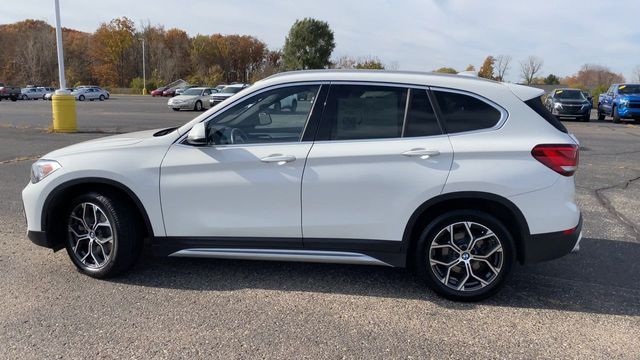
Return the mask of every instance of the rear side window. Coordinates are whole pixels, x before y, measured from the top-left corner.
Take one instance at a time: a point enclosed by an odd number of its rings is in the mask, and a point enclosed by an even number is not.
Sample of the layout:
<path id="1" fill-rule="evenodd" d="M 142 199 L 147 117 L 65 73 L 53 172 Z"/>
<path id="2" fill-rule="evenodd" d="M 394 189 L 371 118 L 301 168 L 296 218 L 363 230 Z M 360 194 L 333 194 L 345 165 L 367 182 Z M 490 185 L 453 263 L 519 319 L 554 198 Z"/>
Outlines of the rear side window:
<path id="1" fill-rule="evenodd" d="M 404 137 L 415 137 L 437 135 L 443 134 L 442 133 L 426 90 L 412 89 L 410 91 L 410 97 L 408 110 L 406 118 L 405 128 L 403 134 Z"/>
<path id="2" fill-rule="evenodd" d="M 537 97 L 524 102 L 533 110 L 550 124 L 560 131 L 565 132 L 563 133 L 568 133 L 568 131 L 564 125 L 545 107 L 542 101 L 542 97 Z"/>
<path id="3" fill-rule="evenodd" d="M 497 125 L 501 117 L 501 112 L 494 107 L 479 99 L 468 95 L 457 93 L 441 91 L 434 91 L 435 96 L 445 122 L 448 133 L 454 133 L 477 130 L 492 128 Z"/>
<path id="4" fill-rule="evenodd" d="M 401 137 L 408 89 L 397 87 L 366 85 L 332 85 L 324 112 L 319 138 L 325 140 L 379 139 Z"/>

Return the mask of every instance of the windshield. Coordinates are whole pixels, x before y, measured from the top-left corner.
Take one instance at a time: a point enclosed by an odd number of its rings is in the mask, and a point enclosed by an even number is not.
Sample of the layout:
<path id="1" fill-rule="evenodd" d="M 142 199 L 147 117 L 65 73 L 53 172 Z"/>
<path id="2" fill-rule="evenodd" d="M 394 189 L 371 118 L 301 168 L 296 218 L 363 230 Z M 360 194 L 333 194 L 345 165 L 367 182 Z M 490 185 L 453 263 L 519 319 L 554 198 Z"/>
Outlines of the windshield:
<path id="1" fill-rule="evenodd" d="M 585 98 L 583 94 L 580 90 L 557 90 L 555 93 L 554 97 L 557 99 L 572 100 L 585 100 Z"/>
<path id="2" fill-rule="evenodd" d="M 233 87 L 229 86 L 227 87 L 226 87 L 219 92 L 224 93 L 236 93 L 243 89 L 240 87 Z"/>
<path id="3" fill-rule="evenodd" d="M 200 95 L 202 91 L 201 89 L 196 89 L 193 88 L 191 89 L 186 90 L 181 94 L 186 95 Z"/>
<path id="4" fill-rule="evenodd" d="M 640 94 L 640 85 L 622 85 L 618 87 L 618 90 L 619 94 Z"/>

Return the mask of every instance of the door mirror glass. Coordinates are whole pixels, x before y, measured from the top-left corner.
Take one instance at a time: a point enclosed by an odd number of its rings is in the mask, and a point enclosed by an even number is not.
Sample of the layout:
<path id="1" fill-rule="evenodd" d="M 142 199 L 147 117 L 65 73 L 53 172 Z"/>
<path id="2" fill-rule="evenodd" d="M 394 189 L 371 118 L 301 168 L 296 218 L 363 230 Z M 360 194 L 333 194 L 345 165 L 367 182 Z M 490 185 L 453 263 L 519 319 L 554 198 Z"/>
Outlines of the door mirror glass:
<path id="1" fill-rule="evenodd" d="M 191 144 L 196 146 L 207 145 L 207 140 L 206 127 L 204 123 L 200 122 L 195 125 L 189 132 L 187 138 L 187 143 Z"/>
<path id="2" fill-rule="evenodd" d="M 259 113 L 259 125 L 262 126 L 266 126 L 271 124 L 272 123 L 272 119 L 270 114 L 267 112 L 264 111 Z"/>

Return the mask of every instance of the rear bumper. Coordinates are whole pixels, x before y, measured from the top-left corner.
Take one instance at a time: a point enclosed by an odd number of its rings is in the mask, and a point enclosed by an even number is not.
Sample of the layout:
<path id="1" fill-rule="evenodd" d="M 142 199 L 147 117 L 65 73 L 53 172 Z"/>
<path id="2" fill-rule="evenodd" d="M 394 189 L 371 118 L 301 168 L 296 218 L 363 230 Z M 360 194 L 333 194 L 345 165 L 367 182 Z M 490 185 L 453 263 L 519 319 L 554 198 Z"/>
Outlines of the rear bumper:
<path id="1" fill-rule="evenodd" d="M 523 263 L 528 264 L 535 263 L 558 258 L 568 254 L 573 250 L 580 238 L 582 229 L 582 217 L 581 215 L 578 224 L 572 231 L 563 231 L 530 235 L 524 239 L 524 256 Z"/>

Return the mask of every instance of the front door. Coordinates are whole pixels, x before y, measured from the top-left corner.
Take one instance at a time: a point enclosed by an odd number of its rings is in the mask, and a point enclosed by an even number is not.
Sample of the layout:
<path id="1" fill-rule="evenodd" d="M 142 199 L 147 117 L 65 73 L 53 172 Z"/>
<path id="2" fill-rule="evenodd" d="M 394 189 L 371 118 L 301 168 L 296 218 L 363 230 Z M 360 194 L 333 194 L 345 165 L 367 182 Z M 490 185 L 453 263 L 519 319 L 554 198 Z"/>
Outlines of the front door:
<path id="1" fill-rule="evenodd" d="M 300 189 L 305 160 L 313 143 L 300 140 L 312 108 L 312 101 L 300 102 L 295 110 L 276 108 L 275 104 L 288 96 L 310 92 L 318 93 L 319 85 L 282 86 L 252 95 L 207 121 L 206 125 L 209 146 L 193 146 L 184 142 L 173 144 L 162 163 L 160 185 L 162 208 L 167 236 L 209 238 L 213 244 L 216 240 L 229 239 L 254 243 L 287 240 L 292 244 L 301 245 L 301 210 Z"/>

